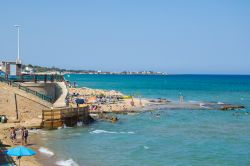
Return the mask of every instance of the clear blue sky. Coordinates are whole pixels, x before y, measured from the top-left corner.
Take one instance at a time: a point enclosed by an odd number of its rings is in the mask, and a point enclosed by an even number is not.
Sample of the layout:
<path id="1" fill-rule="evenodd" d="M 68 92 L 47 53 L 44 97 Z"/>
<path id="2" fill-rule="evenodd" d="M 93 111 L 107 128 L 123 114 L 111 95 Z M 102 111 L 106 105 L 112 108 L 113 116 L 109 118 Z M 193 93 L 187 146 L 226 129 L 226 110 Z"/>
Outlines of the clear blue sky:
<path id="1" fill-rule="evenodd" d="M 15 60 L 17 51 L 16 40 L 16 31 L 13 24 L 21 24 L 21 59 L 26 63 L 48 66 L 53 66 L 70 69 L 90 69 L 114 71 L 133 70 L 147 70 L 162 71 L 172 73 L 201 73 L 250 74 L 250 0 L 128 0 L 9 0 L 0 0 L 0 60 Z"/>

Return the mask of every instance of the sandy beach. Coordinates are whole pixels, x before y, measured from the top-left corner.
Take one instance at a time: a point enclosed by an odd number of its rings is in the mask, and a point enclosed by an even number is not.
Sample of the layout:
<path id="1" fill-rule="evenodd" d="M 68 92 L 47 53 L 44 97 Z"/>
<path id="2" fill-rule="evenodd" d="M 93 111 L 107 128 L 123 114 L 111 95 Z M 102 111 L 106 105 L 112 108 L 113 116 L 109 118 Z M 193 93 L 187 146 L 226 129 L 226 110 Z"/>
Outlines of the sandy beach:
<path id="1" fill-rule="evenodd" d="M 0 139 L 2 143 L 6 149 L 11 148 L 16 146 L 21 145 L 21 140 L 20 131 L 17 131 L 17 141 L 14 145 L 11 141 L 9 137 L 9 131 L 10 127 L 14 127 L 17 129 L 23 127 L 21 126 L 25 126 L 23 124 L 13 123 L 7 123 L 5 124 L 1 124 L 0 127 Z M 34 165 L 38 166 L 42 165 L 37 161 L 36 156 L 32 156 L 30 157 L 22 157 L 21 160 L 22 165 L 29 166 L 34 166 Z M 28 142 L 27 147 L 30 148 L 35 149 L 35 142 L 29 142 L 29 139 Z M 16 163 L 18 163 L 18 161 L 16 157 L 9 157 L 6 155 L 4 155 L 6 157 L 12 160 Z M 1 156 L 2 158 L 3 156 L 3 154 L 2 153 Z M 0 162 L 4 162 L 6 161 L 2 161 Z M 5 164 L 7 164 L 6 162 Z"/>
<path id="2" fill-rule="evenodd" d="M 17 131 L 17 140 L 16 144 L 13 144 L 10 139 L 10 127 L 14 127 L 19 130 L 21 127 L 32 128 L 39 128 L 41 121 L 41 112 L 34 114 L 29 108 L 30 103 L 23 102 L 19 107 L 25 108 L 26 111 L 21 112 L 21 120 L 15 120 L 16 116 L 15 111 L 8 111 L 7 118 L 9 119 L 8 123 L 0 124 L 0 139 L 2 143 L 6 149 L 5 150 L 9 148 L 14 147 L 21 144 L 19 131 Z M 116 112 L 118 113 L 126 111 L 138 111 L 146 105 L 147 105 L 149 101 L 144 99 L 132 98 L 127 99 L 123 99 L 115 102 L 110 103 L 106 102 L 98 105 L 98 109 L 94 110 L 90 110 L 90 112 L 98 113 L 99 112 Z M 99 89 L 81 88 L 69 88 L 69 94 L 78 94 L 78 97 L 85 97 L 89 98 L 101 95 L 108 96 L 112 98 L 119 96 L 126 96 L 120 92 L 112 90 L 113 91 L 108 91 Z M 40 145 L 38 146 L 39 142 L 37 142 L 38 139 L 33 138 L 34 134 L 31 133 L 29 137 L 29 142 L 27 146 L 37 151 L 38 153 L 37 155 L 30 157 L 23 157 L 21 161 L 23 165 L 29 166 L 38 165 L 36 166 L 43 165 L 47 165 L 49 161 L 44 163 L 43 159 L 47 158 L 38 151 Z M 2 102 L 6 102 L 4 98 L 1 98 L 2 105 L 2 109 L 0 110 L 0 114 L 6 114 L 6 110 L 10 110 L 7 104 L 6 105 Z M 3 93 L 9 94 L 5 92 L 13 89 L 9 87 L 4 84 L 0 84 L 3 92 Z M 6 157 L 10 160 L 14 161 L 14 162 L 18 163 L 16 157 L 11 157 L 4 155 Z M 96 103 L 88 103 L 92 109 L 91 105 L 96 105 Z M 70 103 L 75 107 L 76 106 L 74 103 Z M 50 165 L 55 165 L 54 163 Z"/>
<path id="3" fill-rule="evenodd" d="M 77 106 L 74 100 L 78 98 L 85 99 L 87 102 L 86 104 L 90 105 L 90 111 L 91 113 L 106 112 L 112 112 L 117 113 L 122 112 L 139 111 L 150 103 L 148 99 L 135 98 L 131 96 L 127 96 L 118 91 L 112 90 L 108 91 L 108 90 L 97 89 L 85 88 L 69 88 L 69 93 L 72 97 L 74 95 L 76 96 L 72 98 L 70 102 L 70 106 L 75 107 Z M 97 96 L 103 96 L 101 97 L 102 99 L 100 100 L 104 100 L 104 102 L 100 101 L 99 102 Z M 88 99 L 92 99 L 95 98 L 93 103 L 92 101 L 88 102 L 88 100 Z"/>

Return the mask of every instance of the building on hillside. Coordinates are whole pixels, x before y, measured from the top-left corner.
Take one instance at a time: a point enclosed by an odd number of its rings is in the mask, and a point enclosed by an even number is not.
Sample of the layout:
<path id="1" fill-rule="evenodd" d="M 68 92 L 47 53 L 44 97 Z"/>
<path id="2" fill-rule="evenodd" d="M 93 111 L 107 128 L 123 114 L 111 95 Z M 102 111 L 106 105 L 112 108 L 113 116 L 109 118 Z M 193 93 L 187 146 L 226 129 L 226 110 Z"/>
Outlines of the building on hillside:
<path id="1" fill-rule="evenodd" d="M 34 68 L 29 66 L 26 66 L 22 72 L 22 74 L 34 74 Z"/>

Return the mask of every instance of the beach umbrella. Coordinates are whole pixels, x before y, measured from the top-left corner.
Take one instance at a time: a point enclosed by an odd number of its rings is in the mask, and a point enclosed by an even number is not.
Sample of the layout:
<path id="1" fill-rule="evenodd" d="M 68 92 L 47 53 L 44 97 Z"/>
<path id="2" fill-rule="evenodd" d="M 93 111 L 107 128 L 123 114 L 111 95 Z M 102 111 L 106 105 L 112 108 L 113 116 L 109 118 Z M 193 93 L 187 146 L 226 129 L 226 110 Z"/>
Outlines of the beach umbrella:
<path id="1" fill-rule="evenodd" d="M 97 98 L 95 97 L 91 97 L 89 98 L 88 99 L 88 103 L 96 103 L 97 102 Z"/>
<path id="2" fill-rule="evenodd" d="M 76 104 L 84 104 L 84 99 L 78 98 L 75 100 Z"/>
<path id="3" fill-rule="evenodd" d="M 11 156 L 15 156 L 19 157 L 19 166 L 20 166 L 20 160 L 22 156 L 32 156 L 36 154 L 36 152 L 34 150 L 27 148 L 23 146 L 16 146 L 18 147 L 11 148 L 7 150 L 7 155 Z"/>

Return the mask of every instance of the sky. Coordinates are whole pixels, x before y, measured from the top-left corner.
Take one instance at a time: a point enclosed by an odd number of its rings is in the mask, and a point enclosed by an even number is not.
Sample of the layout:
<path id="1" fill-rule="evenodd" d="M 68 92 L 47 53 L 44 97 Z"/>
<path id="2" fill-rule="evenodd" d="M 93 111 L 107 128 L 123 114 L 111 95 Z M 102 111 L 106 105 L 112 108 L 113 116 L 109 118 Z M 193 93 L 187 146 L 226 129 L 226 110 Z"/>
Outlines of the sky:
<path id="1" fill-rule="evenodd" d="M 21 0 L 0 0 L 0 60 L 15 60 L 17 56 L 17 31 L 13 25 L 20 24 L 20 55 L 23 63 L 52 67 L 52 66 L 69 69 L 87 69 L 111 71 L 122 71 L 127 70 L 134 71 L 149 70 L 166 72 L 174 74 L 250 74 L 250 0 L 244 0 Z"/>

